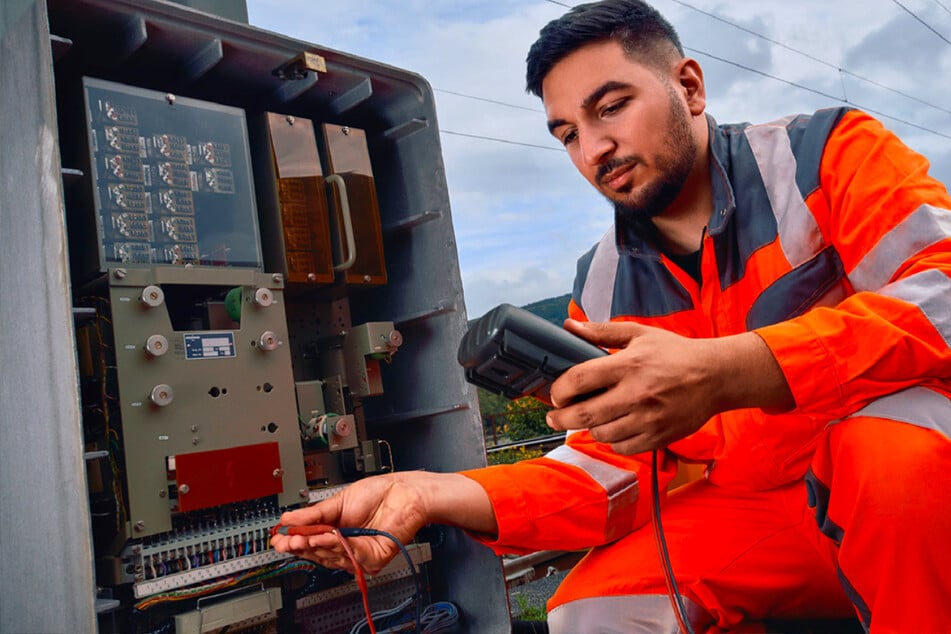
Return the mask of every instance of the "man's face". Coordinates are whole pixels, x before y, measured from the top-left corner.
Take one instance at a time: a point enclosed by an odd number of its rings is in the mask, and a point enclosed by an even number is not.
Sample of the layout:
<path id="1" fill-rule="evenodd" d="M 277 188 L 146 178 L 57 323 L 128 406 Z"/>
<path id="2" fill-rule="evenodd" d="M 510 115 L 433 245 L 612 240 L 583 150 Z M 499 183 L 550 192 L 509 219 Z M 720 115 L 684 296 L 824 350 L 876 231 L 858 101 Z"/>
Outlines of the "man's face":
<path id="1" fill-rule="evenodd" d="M 673 81 L 661 76 L 658 71 L 630 59 L 619 44 L 612 40 L 587 45 L 566 56 L 555 65 L 543 81 L 543 97 L 551 133 L 564 144 L 574 165 L 593 186 L 615 204 L 622 216 L 648 218 L 662 213 L 681 191 L 697 157 L 697 144 L 693 137 L 685 103 L 678 94 Z"/>

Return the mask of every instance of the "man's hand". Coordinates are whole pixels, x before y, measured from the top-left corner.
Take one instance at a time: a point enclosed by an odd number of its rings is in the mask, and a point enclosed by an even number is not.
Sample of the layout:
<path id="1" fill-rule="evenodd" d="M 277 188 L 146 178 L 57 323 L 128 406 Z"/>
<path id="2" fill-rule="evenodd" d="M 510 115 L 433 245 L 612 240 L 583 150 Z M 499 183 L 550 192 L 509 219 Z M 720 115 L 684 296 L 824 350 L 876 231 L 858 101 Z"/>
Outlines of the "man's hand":
<path id="1" fill-rule="evenodd" d="M 373 528 L 388 532 L 404 542 L 410 541 L 421 527 L 428 523 L 420 494 L 414 488 L 391 477 L 361 479 L 350 485 L 338 494 L 311 507 L 285 513 L 280 517 L 283 526 L 303 526 L 317 524 L 327 524 L 337 527 Z M 273 535 L 271 542 L 277 552 L 288 552 L 330 568 L 339 568 L 354 572 L 352 564 L 333 533 L 318 535 Z M 383 537 L 351 538 L 351 546 L 358 562 L 371 574 L 377 572 L 399 553 L 398 547 L 390 540 Z"/>
<path id="2" fill-rule="evenodd" d="M 325 524 L 340 528 L 370 528 L 387 532 L 405 544 L 412 540 L 420 528 L 434 522 L 456 525 L 473 531 L 491 533 L 496 531 L 495 516 L 485 490 L 474 481 L 462 475 L 414 471 L 396 473 L 358 480 L 334 496 L 309 507 L 285 513 L 281 516 L 280 523 L 287 527 Z M 343 569 L 353 572 L 353 566 L 336 537 L 330 532 L 317 535 L 275 535 L 270 539 L 275 550 L 311 560 L 326 567 Z M 373 574 L 380 571 L 399 551 L 398 546 L 386 537 L 350 537 L 349 542 L 357 561 L 366 572 Z"/>
<path id="3" fill-rule="evenodd" d="M 620 350 L 615 354 L 583 363 L 569 369 L 552 385 L 551 398 L 557 409 L 548 413 L 548 424 L 555 429 L 588 429 L 595 440 L 611 444 L 618 453 L 632 454 L 663 447 L 698 430 L 713 415 L 727 410 L 748 407 L 765 407 L 781 410 L 793 408 L 794 402 L 780 368 L 765 343 L 753 332 L 723 338 L 693 339 L 631 322 L 589 323 L 567 320 L 566 329 L 598 346 Z M 588 393 L 596 394 L 574 404 L 571 400 Z"/>

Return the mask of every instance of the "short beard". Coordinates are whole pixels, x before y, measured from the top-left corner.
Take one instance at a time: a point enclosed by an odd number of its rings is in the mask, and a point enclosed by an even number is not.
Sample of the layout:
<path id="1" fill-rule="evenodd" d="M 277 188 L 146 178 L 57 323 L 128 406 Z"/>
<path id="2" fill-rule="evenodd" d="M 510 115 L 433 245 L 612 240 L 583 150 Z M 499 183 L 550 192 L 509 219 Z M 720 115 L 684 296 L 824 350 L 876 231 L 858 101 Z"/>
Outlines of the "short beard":
<path id="1" fill-rule="evenodd" d="M 697 156 L 697 146 L 692 136 L 688 119 L 677 100 L 677 96 L 672 87 L 668 86 L 668 92 L 670 99 L 669 120 L 668 125 L 670 130 L 668 147 L 672 149 L 671 154 L 658 156 L 655 160 L 663 175 L 660 180 L 645 186 L 638 201 L 624 202 L 608 199 L 614 204 L 617 223 L 622 224 L 642 224 L 663 213 L 681 193 Z"/>

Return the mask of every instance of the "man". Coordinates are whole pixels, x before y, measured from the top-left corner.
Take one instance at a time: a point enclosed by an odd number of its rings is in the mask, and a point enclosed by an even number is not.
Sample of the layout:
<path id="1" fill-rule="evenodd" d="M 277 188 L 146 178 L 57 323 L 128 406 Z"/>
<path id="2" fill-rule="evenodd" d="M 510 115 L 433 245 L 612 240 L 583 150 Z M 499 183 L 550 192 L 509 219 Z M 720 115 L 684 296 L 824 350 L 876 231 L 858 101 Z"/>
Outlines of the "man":
<path id="1" fill-rule="evenodd" d="M 607 0 L 573 9 L 544 28 L 528 56 L 528 89 L 543 99 L 550 132 L 564 144 L 576 168 L 616 207 L 616 225 L 580 262 L 566 329 L 617 353 L 572 368 L 552 386 L 552 428 L 574 430 L 564 446 L 537 460 L 456 474 L 399 473 L 357 482 L 335 498 L 281 518 L 285 524 L 323 523 L 380 528 L 408 540 L 429 521 L 458 525 L 498 551 L 593 548 L 571 572 L 548 605 L 552 632 L 676 632 L 678 628 L 650 525 L 651 450 L 662 449 L 658 483 L 664 489 L 675 473 L 677 460 L 707 464 L 706 478 L 675 491 L 664 502 L 663 523 L 673 568 L 693 631 L 736 629 L 770 618 L 858 617 L 870 632 L 939 632 L 951 624 L 951 510 L 946 483 L 951 460 L 951 249 L 951 196 L 927 174 L 928 164 L 864 113 L 836 108 L 763 125 L 719 125 L 705 113 L 704 77 L 697 62 L 685 57 L 673 27 L 640 0 Z M 332 536 L 276 538 L 273 546 L 336 567 L 350 567 Z M 360 563 L 374 571 L 397 553 L 385 540 L 354 539 Z M 598 390 L 602 393 L 576 404 L 571 397 Z"/>

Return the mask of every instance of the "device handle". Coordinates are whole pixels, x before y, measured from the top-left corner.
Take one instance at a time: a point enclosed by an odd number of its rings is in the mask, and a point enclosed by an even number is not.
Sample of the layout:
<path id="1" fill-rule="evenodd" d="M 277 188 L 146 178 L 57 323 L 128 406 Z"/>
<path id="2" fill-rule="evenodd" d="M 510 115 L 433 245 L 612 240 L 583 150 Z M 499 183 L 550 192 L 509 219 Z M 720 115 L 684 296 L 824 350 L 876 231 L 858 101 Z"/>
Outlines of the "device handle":
<path id="1" fill-rule="evenodd" d="M 347 257 L 343 262 L 337 264 L 333 267 L 335 271 L 344 271 L 350 269 L 354 264 L 356 260 L 356 247 L 348 197 L 345 182 L 341 176 L 337 174 L 331 174 L 325 178 L 328 183 L 336 185 L 339 192 L 340 208 L 343 225 Z"/>

